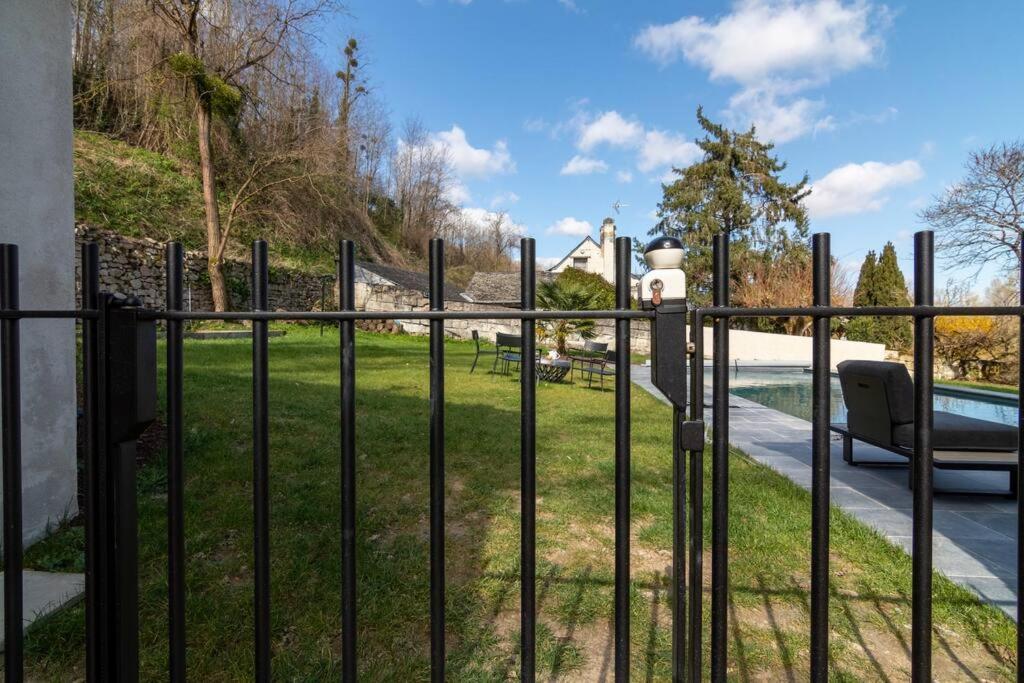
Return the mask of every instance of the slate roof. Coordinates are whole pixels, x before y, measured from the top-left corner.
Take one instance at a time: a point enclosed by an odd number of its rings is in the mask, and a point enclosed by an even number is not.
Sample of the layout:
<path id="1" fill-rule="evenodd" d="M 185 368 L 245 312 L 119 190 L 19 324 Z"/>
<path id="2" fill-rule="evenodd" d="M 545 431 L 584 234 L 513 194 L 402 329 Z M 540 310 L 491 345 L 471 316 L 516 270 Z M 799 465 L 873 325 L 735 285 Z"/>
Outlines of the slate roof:
<path id="1" fill-rule="evenodd" d="M 373 284 L 390 284 L 401 288 L 419 292 L 425 296 L 429 296 L 429 275 L 426 273 L 408 270 L 387 265 L 360 261 L 356 261 L 356 280 Z M 452 283 L 446 281 L 444 297 L 446 301 L 465 301 L 460 288 Z"/>
<path id="2" fill-rule="evenodd" d="M 520 282 L 520 272 L 478 272 L 473 275 L 464 292 L 464 296 L 471 301 L 481 303 L 499 304 L 516 306 L 521 302 Z M 537 282 L 544 282 L 554 280 L 557 274 L 539 270 L 537 274 Z"/>

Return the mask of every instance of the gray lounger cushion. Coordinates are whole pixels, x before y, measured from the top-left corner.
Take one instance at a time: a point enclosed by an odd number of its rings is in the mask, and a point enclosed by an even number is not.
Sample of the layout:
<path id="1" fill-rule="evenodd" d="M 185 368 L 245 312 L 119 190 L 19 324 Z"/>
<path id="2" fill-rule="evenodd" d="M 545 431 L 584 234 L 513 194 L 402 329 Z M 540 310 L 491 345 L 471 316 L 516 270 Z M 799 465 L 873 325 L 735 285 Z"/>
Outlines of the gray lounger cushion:
<path id="1" fill-rule="evenodd" d="M 935 410 L 933 428 L 933 450 L 1000 451 L 1017 451 L 1017 428 L 1006 425 Z M 909 448 L 914 448 L 914 423 L 894 426 L 893 431 L 893 441 L 897 445 Z"/>

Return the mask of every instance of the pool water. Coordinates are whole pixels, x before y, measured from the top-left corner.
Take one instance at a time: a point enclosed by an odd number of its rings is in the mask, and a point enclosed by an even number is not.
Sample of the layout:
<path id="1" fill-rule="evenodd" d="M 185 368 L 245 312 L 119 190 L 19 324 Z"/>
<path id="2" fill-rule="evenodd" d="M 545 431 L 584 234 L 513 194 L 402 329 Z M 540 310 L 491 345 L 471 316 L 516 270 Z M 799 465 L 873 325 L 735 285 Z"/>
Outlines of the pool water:
<path id="1" fill-rule="evenodd" d="M 800 368 L 740 368 L 730 371 L 730 392 L 784 413 L 810 421 L 812 412 L 811 405 L 811 374 Z M 1017 404 L 1009 400 L 988 399 L 984 397 L 965 397 L 954 390 L 936 386 L 934 409 L 1004 424 L 1017 426 Z M 831 383 L 831 422 L 846 422 L 846 409 L 843 402 L 839 379 L 833 375 Z M 710 372 L 705 372 L 705 377 L 710 383 Z"/>

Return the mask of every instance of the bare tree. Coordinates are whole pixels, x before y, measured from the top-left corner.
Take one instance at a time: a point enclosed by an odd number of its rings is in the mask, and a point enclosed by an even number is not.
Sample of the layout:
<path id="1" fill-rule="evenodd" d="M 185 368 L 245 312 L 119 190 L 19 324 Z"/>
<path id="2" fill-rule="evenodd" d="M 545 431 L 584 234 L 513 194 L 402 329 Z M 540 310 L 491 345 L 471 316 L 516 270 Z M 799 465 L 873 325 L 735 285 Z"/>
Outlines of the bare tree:
<path id="1" fill-rule="evenodd" d="M 273 79 L 287 79 L 286 75 L 274 73 L 275 57 L 283 53 L 300 53 L 311 27 L 335 7 L 333 0 L 232 0 L 211 4 L 202 0 L 152 0 L 155 13 L 177 32 L 183 50 L 172 58 L 172 68 L 187 80 L 194 100 L 204 204 L 211 290 L 215 311 L 225 311 L 229 303 L 222 261 L 228 235 L 222 229 L 212 142 L 212 130 L 215 114 L 230 118 L 238 115 L 245 87 L 244 76 L 251 71 L 259 71 Z"/>
<path id="2" fill-rule="evenodd" d="M 402 137 L 398 142 L 391 164 L 394 197 L 401 212 L 401 239 L 405 247 L 420 256 L 426 256 L 429 240 L 440 233 L 456 208 L 450 197 L 454 182 L 448 149 L 434 143 L 419 122 L 409 121 L 405 126 Z"/>
<path id="3" fill-rule="evenodd" d="M 976 266 L 978 270 L 987 263 L 997 263 L 1006 271 L 1019 271 L 1024 260 L 1021 241 L 1024 236 L 1024 142 L 1016 141 L 971 153 L 966 164 L 966 178 L 949 188 L 928 208 L 920 213 L 921 220 L 934 227 L 939 234 L 939 249 L 951 264 Z"/>

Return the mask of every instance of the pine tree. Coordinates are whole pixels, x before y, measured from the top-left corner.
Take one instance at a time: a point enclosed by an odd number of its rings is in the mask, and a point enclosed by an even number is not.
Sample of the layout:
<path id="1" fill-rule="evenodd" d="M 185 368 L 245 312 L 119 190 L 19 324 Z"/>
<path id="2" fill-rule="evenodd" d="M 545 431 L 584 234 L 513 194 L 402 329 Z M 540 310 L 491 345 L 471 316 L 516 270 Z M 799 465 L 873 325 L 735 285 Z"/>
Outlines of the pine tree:
<path id="1" fill-rule="evenodd" d="M 890 242 L 884 246 L 880 258 L 873 251 L 869 252 L 861 268 L 854 296 L 854 306 L 905 306 L 910 304 L 905 279 L 899 267 L 894 245 Z M 882 343 L 888 348 L 903 352 L 908 349 L 912 341 L 912 324 L 909 318 L 887 316 L 883 317 L 859 317 L 852 320 L 847 328 L 847 337 L 852 340 Z"/>
<path id="2" fill-rule="evenodd" d="M 663 233 L 680 238 L 686 247 L 686 261 L 684 265 L 692 291 L 691 298 L 706 302 L 710 291 L 712 236 L 723 231 L 730 235 L 735 279 L 743 277 L 737 270 L 751 256 L 772 262 L 788 258 L 796 251 L 802 258 L 807 252 L 808 218 L 802 201 L 810 192 L 806 175 L 796 184 L 787 184 L 781 177 L 787 166 L 773 154 L 773 145 L 759 140 L 754 126 L 746 131 L 734 131 L 705 117 L 702 108 L 697 109 L 697 120 L 706 135 L 695 142 L 703 153 L 703 158 L 687 167 L 674 169 L 677 179 L 663 186 L 663 199 L 658 209 L 659 222 L 649 233 L 654 235 Z"/>

